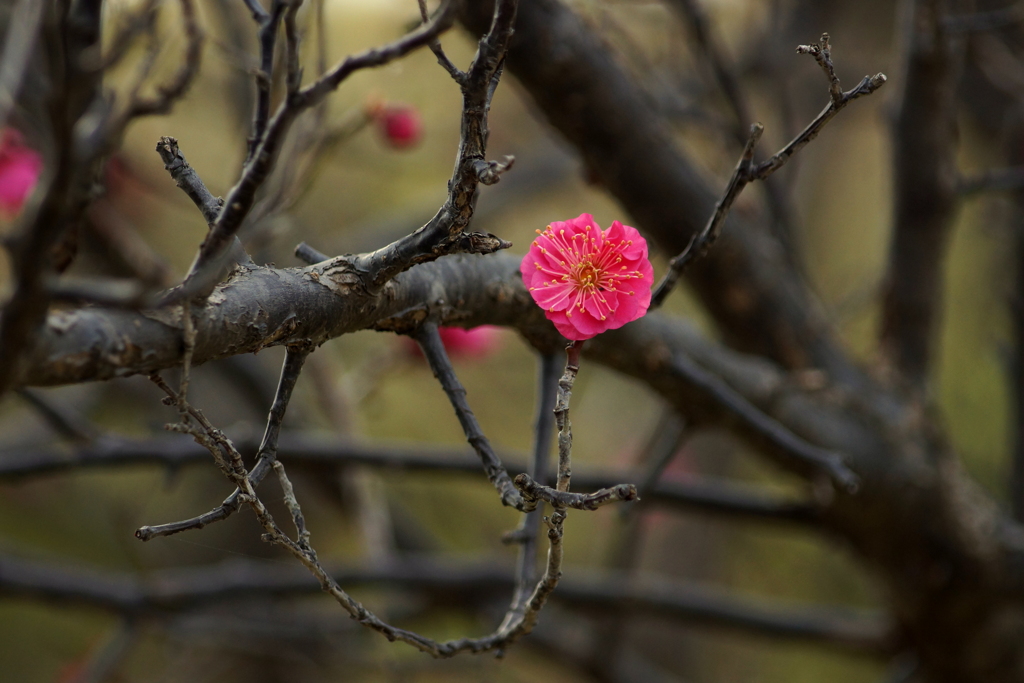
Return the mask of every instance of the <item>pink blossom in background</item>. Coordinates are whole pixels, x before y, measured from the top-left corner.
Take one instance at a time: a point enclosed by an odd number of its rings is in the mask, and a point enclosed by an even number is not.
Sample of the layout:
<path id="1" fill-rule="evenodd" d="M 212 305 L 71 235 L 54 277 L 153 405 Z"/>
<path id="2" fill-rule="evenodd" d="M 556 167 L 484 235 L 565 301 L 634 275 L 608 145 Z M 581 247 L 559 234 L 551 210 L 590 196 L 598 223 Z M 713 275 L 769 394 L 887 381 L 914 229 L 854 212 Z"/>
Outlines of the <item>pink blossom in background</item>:
<path id="1" fill-rule="evenodd" d="M 406 149 L 414 147 L 421 141 L 423 130 L 422 119 L 417 109 L 409 105 L 395 104 L 377 105 L 373 110 L 372 114 L 383 137 L 391 147 L 398 149 Z"/>
<path id="2" fill-rule="evenodd" d="M 498 350 L 501 345 L 501 328 L 495 326 L 485 325 L 469 329 L 450 327 L 440 327 L 439 332 L 441 339 L 450 358 L 483 358 Z M 418 357 L 422 357 L 422 353 L 417 343 L 406 336 L 404 339 L 411 354 Z"/>
<path id="3" fill-rule="evenodd" d="M 521 264 L 522 277 L 535 302 L 544 309 L 545 315 L 568 340 L 584 340 L 610 329 L 616 329 L 643 316 L 650 305 L 654 271 L 649 261 L 646 242 L 636 229 L 615 221 L 603 232 L 591 215 L 584 213 L 574 220 L 552 222 L 532 244 Z"/>
<path id="4" fill-rule="evenodd" d="M 34 188 L 43 167 L 42 157 L 38 152 L 24 145 L 22 136 L 16 129 L 6 128 L 0 134 L 0 211 L 9 215 L 16 215 Z"/>

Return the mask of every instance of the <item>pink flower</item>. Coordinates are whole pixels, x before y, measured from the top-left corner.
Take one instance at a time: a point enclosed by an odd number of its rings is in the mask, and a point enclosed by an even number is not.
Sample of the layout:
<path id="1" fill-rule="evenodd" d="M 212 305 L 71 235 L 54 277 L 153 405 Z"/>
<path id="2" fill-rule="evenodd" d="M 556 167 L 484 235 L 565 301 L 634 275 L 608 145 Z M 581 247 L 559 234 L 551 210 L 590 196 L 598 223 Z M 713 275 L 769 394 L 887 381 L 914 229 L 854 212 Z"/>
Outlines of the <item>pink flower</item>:
<path id="1" fill-rule="evenodd" d="M 653 269 L 649 261 L 646 242 L 636 229 L 614 221 L 608 230 L 602 231 L 590 214 L 581 214 L 578 218 L 563 222 L 553 222 L 532 244 L 521 264 L 523 279 L 533 298 L 562 335 L 571 340 L 584 340 L 610 329 L 616 329 L 644 315 L 650 305 Z"/>
<path id="2" fill-rule="evenodd" d="M 407 149 L 415 146 L 421 141 L 423 129 L 421 117 L 417 109 L 408 105 L 392 104 L 390 105 L 377 105 L 371 108 L 371 115 L 375 118 L 380 132 L 390 146 L 397 149 Z"/>
<path id="3" fill-rule="evenodd" d="M 39 153 L 23 144 L 23 138 L 19 132 L 7 127 L 0 135 L 0 211 L 9 215 L 17 214 L 25 201 L 34 188 L 43 167 L 42 157 Z"/>
<path id="4" fill-rule="evenodd" d="M 439 333 L 442 341 L 450 358 L 482 358 L 496 351 L 501 346 L 501 336 L 500 327 L 485 325 L 469 329 L 450 327 L 439 327 Z M 418 345 L 411 338 L 403 337 L 408 345 L 408 349 L 413 356 L 422 357 L 422 353 Z"/>

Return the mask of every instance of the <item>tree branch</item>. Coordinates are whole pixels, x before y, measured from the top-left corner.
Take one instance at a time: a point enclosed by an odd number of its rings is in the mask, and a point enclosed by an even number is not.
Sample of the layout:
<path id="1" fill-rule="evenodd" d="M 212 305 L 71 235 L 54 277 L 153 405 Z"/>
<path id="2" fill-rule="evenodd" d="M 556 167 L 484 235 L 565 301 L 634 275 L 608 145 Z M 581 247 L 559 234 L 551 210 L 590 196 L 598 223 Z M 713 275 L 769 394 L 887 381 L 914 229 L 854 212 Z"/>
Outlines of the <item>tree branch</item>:
<path id="1" fill-rule="evenodd" d="M 958 203 L 956 154 L 956 88 L 962 68 L 964 50 L 945 31 L 943 21 L 952 3 L 947 0 L 906 0 L 902 87 L 899 108 L 892 130 L 895 192 L 892 237 L 882 315 L 881 344 L 888 361 L 917 392 L 925 392 L 928 382 L 942 298 L 943 257 Z"/>
<path id="2" fill-rule="evenodd" d="M 466 392 L 456 376 L 435 323 L 425 321 L 413 335 L 419 345 L 434 374 L 450 401 L 470 445 L 480 458 L 488 479 L 498 492 L 503 504 L 525 512 L 524 501 L 498 456 L 494 451 L 482 430 L 466 400 Z"/>
<path id="3" fill-rule="evenodd" d="M 715 205 L 715 209 L 703 230 L 693 236 L 684 250 L 670 261 L 669 270 L 655 289 L 651 305 L 656 307 L 661 305 L 687 266 L 693 259 L 706 255 L 718 238 L 723 224 L 733 203 L 748 183 L 754 180 L 764 180 L 781 167 L 796 153 L 816 137 L 824 126 L 844 107 L 851 101 L 863 95 L 871 94 L 885 83 L 887 77 L 880 73 L 873 77 L 865 77 L 858 86 L 848 92 L 843 93 L 832 63 L 827 33 L 823 34 L 821 43 L 798 47 L 797 52 L 811 54 L 821 66 L 829 79 L 830 104 L 792 141 L 771 158 L 758 164 L 753 164 L 754 149 L 764 130 L 760 124 L 753 124 L 744 150 L 722 197 Z"/>
<path id="4" fill-rule="evenodd" d="M 275 397 L 268 416 L 265 432 L 261 443 L 256 452 L 257 462 L 247 476 L 253 487 L 257 487 L 269 471 L 277 457 L 278 441 L 285 412 L 300 373 L 306 359 L 313 349 L 308 346 L 297 345 L 288 347 Z M 208 512 L 193 518 L 177 522 L 153 526 L 141 526 L 135 533 L 136 538 L 145 542 L 156 537 L 172 535 L 184 531 L 203 528 L 208 525 L 227 518 L 242 506 L 241 489 L 237 488 L 220 506 Z"/>
<path id="5" fill-rule="evenodd" d="M 0 479 L 15 483 L 24 479 L 92 469 L 156 464 L 174 471 L 181 467 L 209 463 L 209 452 L 189 440 L 180 438 L 133 439 L 104 436 L 70 451 L 41 448 L 0 450 Z M 399 444 L 368 444 L 338 440 L 335 436 L 315 437 L 303 432 L 285 433 L 280 436 L 279 457 L 293 466 L 342 468 L 351 465 L 363 465 L 389 471 L 435 472 L 472 475 L 479 474 L 479 457 L 457 449 L 421 449 Z M 735 519 L 812 523 L 818 518 L 818 506 L 762 493 L 753 488 L 705 477 L 694 480 L 657 482 L 643 493 L 645 504 L 726 516 Z M 614 487 L 618 481 L 632 477 L 627 473 L 584 472 L 575 475 L 578 485 L 586 491 Z M 232 440 L 246 457 L 255 455 L 259 443 L 243 439 Z M 513 473 L 527 469 L 523 459 L 504 458 Z M 520 542 L 525 535 L 516 530 L 508 540 Z M 555 483 L 546 477 L 533 476 L 535 480 Z"/>
<path id="6" fill-rule="evenodd" d="M 615 574 L 572 572 L 577 576 L 564 579 L 553 598 L 572 606 L 612 610 L 619 614 L 655 614 L 685 623 L 707 625 L 748 634 L 820 643 L 850 651 L 884 654 L 890 650 L 890 621 L 876 612 L 845 608 L 799 607 L 773 601 L 732 596 L 705 586 L 649 577 L 629 578 Z M 309 594 L 320 589 L 307 574 L 274 564 L 249 561 L 232 561 L 210 567 L 164 570 L 150 574 L 145 580 L 132 575 L 55 566 L 0 554 L 0 595 L 17 596 L 94 607 L 129 615 L 174 612 L 252 596 Z M 407 560 L 380 567 L 336 567 L 330 572 L 336 582 L 350 586 L 391 586 L 437 594 L 491 593 L 511 588 L 514 579 L 505 567 L 423 559 Z"/>

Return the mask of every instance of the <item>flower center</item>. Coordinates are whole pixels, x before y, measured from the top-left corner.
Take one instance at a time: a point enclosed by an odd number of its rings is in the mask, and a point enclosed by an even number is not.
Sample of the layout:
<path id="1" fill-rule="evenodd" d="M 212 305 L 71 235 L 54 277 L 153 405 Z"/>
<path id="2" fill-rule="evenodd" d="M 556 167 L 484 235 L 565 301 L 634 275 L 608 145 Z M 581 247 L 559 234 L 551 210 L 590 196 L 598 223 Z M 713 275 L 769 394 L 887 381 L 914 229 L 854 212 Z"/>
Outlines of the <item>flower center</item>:
<path id="1" fill-rule="evenodd" d="M 585 261 L 580 265 L 575 277 L 579 287 L 586 288 L 594 286 L 597 284 L 600 274 L 598 270 L 589 262 Z"/>

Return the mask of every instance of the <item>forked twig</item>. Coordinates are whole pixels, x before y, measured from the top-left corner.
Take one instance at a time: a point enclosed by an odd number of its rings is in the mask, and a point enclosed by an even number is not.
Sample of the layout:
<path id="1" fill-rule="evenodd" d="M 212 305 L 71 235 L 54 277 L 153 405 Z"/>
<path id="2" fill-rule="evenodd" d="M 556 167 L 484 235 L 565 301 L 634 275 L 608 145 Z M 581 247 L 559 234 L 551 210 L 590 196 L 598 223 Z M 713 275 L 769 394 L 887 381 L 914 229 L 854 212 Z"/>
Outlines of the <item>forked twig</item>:
<path id="1" fill-rule="evenodd" d="M 688 264 L 706 253 L 715 243 L 731 207 L 746 185 L 755 180 L 763 180 L 771 175 L 819 134 L 824 126 L 843 108 L 853 100 L 872 93 L 885 84 L 886 76 L 882 73 L 866 77 L 853 89 L 843 92 L 832 62 L 828 34 L 823 34 L 820 43 L 797 46 L 797 52 L 812 55 L 822 68 L 829 80 L 830 102 L 810 124 L 781 150 L 770 158 L 758 164 L 752 162 L 754 149 L 764 129 L 759 122 L 752 125 L 747 143 L 723 194 L 703 230 L 693 236 L 682 252 L 670 261 L 669 268 L 652 295 L 651 308 L 659 307 L 680 279 Z"/>

